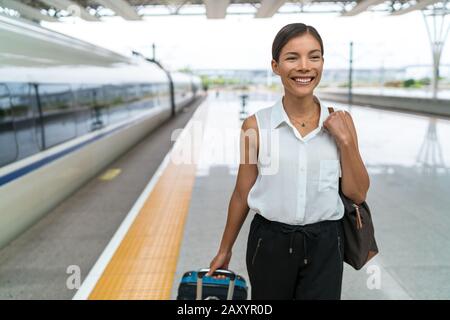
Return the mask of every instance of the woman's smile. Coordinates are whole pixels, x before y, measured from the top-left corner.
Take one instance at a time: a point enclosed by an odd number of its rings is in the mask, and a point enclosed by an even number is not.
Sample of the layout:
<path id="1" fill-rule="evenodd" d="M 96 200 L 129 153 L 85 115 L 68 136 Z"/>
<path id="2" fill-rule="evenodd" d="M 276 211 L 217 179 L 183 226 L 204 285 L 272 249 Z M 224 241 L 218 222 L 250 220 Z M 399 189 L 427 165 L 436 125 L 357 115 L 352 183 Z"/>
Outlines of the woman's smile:
<path id="1" fill-rule="evenodd" d="M 303 86 L 308 86 L 312 84 L 315 78 L 316 77 L 306 76 L 308 77 L 302 76 L 300 77 L 291 77 L 290 79 L 294 82 L 296 86 L 305 87 Z"/>

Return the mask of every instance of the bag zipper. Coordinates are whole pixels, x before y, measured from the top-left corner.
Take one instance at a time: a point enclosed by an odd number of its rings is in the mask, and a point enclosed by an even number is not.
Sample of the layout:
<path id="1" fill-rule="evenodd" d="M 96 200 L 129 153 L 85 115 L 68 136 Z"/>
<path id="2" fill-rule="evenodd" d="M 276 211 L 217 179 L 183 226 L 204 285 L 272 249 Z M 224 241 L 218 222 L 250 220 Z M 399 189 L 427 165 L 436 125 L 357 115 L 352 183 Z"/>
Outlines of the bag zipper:
<path id="1" fill-rule="evenodd" d="M 356 228 L 358 229 L 362 229 L 363 226 L 361 216 L 359 209 L 359 206 L 354 203 L 352 203 L 352 206 L 355 208 L 356 212 Z"/>
<path id="2" fill-rule="evenodd" d="M 343 259 L 342 255 L 341 246 L 341 238 L 338 234 L 338 249 L 341 261 Z"/>
<path id="3" fill-rule="evenodd" d="M 262 238 L 259 238 L 258 241 L 257 246 L 254 253 L 252 260 L 252 265 L 254 265 L 255 259 L 259 248 L 262 240 Z"/>

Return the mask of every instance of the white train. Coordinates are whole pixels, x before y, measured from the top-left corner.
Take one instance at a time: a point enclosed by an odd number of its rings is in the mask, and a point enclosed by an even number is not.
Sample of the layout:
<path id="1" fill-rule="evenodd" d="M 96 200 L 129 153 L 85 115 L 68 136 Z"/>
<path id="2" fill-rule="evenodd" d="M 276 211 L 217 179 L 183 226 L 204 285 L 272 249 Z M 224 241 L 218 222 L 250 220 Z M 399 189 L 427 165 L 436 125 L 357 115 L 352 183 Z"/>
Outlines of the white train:
<path id="1" fill-rule="evenodd" d="M 201 88 L 200 78 L 182 73 L 169 73 L 156 64 L 137 56 L 130 58 L 73 38 L 48 30 L 29 22 L 0 16 L 0 248 L 5 245 L 96 174 L 162 122 L 168 119 L 199 96 Z"/>

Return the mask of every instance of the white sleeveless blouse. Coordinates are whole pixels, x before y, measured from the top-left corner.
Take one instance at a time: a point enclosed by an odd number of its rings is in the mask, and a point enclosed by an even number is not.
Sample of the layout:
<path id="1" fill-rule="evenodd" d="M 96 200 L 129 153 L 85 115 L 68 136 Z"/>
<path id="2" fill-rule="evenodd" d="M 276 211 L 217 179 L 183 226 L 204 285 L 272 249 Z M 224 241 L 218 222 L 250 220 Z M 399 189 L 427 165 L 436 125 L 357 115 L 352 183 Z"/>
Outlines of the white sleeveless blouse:
<path id="1" fill-rule="evenodd" d="M 327 107 L 314 95 L 314 99 L 320 104 L 320 117 L 318 127 L 304 137 L 302 137 L 290 121 L 284 109 L 281 98 L 274 106 L 260 110 L 255 113 L 259 132 L 258 177 L 247 198 L 248 206 L 253 210 L 270 220 L 296 225 L 304 225 L 326 220 L 337 220 L 343 217 L 344 207 L 338 193 L 339 181 L 341 173 L 339 149 L 332 135 L 322 126 L 329 114 Z M 334 107 L 335 111 L 341 110 Z"/>

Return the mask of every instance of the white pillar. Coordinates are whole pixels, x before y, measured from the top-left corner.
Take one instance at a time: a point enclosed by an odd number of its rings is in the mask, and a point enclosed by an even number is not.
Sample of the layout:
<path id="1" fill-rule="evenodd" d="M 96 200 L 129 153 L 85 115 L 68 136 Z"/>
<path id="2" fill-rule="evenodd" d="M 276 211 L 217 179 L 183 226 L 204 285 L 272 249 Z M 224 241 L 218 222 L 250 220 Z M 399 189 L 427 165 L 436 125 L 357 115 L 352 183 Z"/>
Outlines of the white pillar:
<path id="1" fill-rule="evenodd" d="M 444 7 L 438 7 L 434 5 L 431 11 L 422 10 L 422 13 L 427 30 L 428 35 L 432 52 L 433 64 L 432 95 L 433 99 L 436 99 L 439 88 L 439 71 L 442 52 L 450 29 L 450 24 L 448 24 L 448 11 L 445 3 Z"/>

